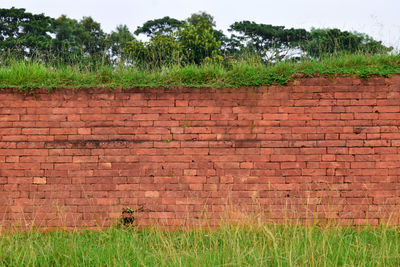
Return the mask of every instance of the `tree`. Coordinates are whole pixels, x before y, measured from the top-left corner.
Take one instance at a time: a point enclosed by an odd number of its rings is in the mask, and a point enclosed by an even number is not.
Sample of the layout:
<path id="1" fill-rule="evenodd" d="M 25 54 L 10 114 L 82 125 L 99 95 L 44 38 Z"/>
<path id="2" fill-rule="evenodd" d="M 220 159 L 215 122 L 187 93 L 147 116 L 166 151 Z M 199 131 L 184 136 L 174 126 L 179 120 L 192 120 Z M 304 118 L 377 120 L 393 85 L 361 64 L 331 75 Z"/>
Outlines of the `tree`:
<path id="1" fill-rule="evenodd" d="M 300 46 L 302 50 L 312 57 L 317 58 L 325 54 L 343 53 L 344 52 L 353 53 L 357 52 L 370 53 L 388 52 L 393 48 L 384 46 L 380 41 L 377 41 L 368 35 L 355 32 L 342 31 L 338 29 L 317 29 L 313 28 L 311 31 L 308 39 L 301 42 Z"/>
<path id="2" fill-rule="evenodd" d="M 129 28 L 125 25 L 118 25 L 115 31 L 111 31 L 113 32 L 107 37 L 108 41 L 112 58 L 116 61 L 121 62 L 125 61 L 127 58 L 126 49 L 124 49 L 127 45 L 128 43 L 133 41 L 135 39 L 133 35 L 129 30 Z"/>
<path id="3" fill-rule="evenodd" d="M 135 41 L 129 42 L 127 50 L 131 59 L 139 66 L 147 66 L 152 68 L 164 65 L 179 64 L 200 64 L 204 59 L 214 57 L 220 53 L 221 42 L 216 39 L 216 35 L 221 38 L 222 33 L 213 29 L 215 23 L 212 16 L 205 12 L 193 14 L 184 22 L 175 20 L 168 17 L 161 19 L 146 22 L 143 27 L 139 27 L 135 34 L 143 33 L 152 38 L 147 42 Z"/>
<path id="4" fill-rule="evenodd" d="M 166 35 L 170 36 L 171 35 L 184 25 L 184 22 L 167 16 L 159 19 L 151 20 L 150 20 L 146 22 L 134 32 L 136 35 L 143 34 L 147 35 L 149 37 L 153 37 L 157 35 Z"/>
<path id="5" fill-rule="evenodd" d="M 182 46 L 183 52 L 186 58 L 188 63 L 193 63 L 198 64 L 202 62 L 205 58 L 211 58 L 215 56 L 220 53 L 221 46 L 221 42 L 216 40 L 213 30 L 210 26 L 210 24 L 204 21 L 200 21 L 195 23 L 190 22 L 183 28 L 178 31 L 178 40 Z"/>
<path id="6" fill-rule="evenodd" d="M 176 36 L 155 35 L 150 41 L 146 42 L 134 40 L 127 43 L 125 48 L 124 48 L 128 58 L 137 66 L 140 68 L 151 69 L 159 68 L 163 66 L 178 65 L 185 61 L 183 55 L 181 44 L 177 41 Z"/>
<path id="7" fill-rule="evenodd" d="M 29 56 L 27 57 L 42 55 L 46 54 L 52 38 L 50 34 L 54 32 L 52 26 L 54 19 L 51 18 L 42 14 L 34 14 L 27 12 L 22 8 L 18 9 L 13 7 L 10 9 L 0 9 L 0 51 L 8 51 L 15 55 L 24 57 Z"/>
<path id="8" fill-rule="evenodd" d="M 189 24 L 191 24 L 195 26 L 195 27 L 200 24 L 204 24 L 204 27 L 209 28 L 210 28 L 213 35 L 217 41 L 222 43 L 221 44 L 222 50 L 224 50 L 227 45 L 227 43 L 229 40 L 225 34 L 220 30 L 215 29 L 216 23 L 213 16 L 205 12 L 199 12 L 191 15 L 186 21 Z"/>
<path id="9" fill-rule="evenodd" d="M 98 60 L 105 57 L 106 47 L 106 36 L 101 28 L 100 23 L 96 22 L 90 17 L 83 17 L 83 19 L 79 22 L 78 27 L 76 34 L 76 38 L 78 43 L 82 46 L 85 56 Z"/>
<path id="10" fill-rule="evenodd" d="M 84 17 L 79 21 L 69 18 L 63 15 L 56 19 L 53 24 L 54 26 L 55 37 L 52 41 L 52 47 L 54 54 L 56 54 L 58 60 L 64 63 L 81 63 L 86 66 L 89 64 L 89 66 L 95 65 L 104 60 L 109 61 L 107 55 L 108 45 L 106 35 L 101 28 L 100 23 L 96 22 L 90 17 Z"/>
<path id="11" fill-rule="evenodd" d="M 84 56 L 84 49 L 81 43 L 78 41 L 77 36 L 80 26 L 78 21 L 73 19 L 68 18 L 66 15 L 62 15 L 53 22 L 55 37 L 52 41 L 52 48 L 53 52 L 57 58 L 62 63 L 74 63 L 78 62 L 82 60 Z"/>
<path id="12" fill-rule="evenodd" d="M 262 57 L 265 59 L 276 60 L 281 60 L 289 50 L 298 47 L 300 43 L 308 38 L 308 32 L 303 29 L 287 29 L 283 26 L 275 26 L 268 24 L 258 24 L 254 22 L 246 21 L 242 21 L 240 22 L 236 22 L 230 26 L 229 31 L 237 32 L 241 35 L 232 34 L 230 48 L 232 52 L 239 51 L 247 47 L 252 49 Z"/>
<path id="13" fill-rule="evenodd" d="M 196 26 L 200 24 L 203 24 L 203 26 L 208 28 L 212 28 L 216 26 L 216 23 L 213 16 L 205 12 L 200 12 L 196 13 L 193 13 L 186 21 L 194 26 Z"/>

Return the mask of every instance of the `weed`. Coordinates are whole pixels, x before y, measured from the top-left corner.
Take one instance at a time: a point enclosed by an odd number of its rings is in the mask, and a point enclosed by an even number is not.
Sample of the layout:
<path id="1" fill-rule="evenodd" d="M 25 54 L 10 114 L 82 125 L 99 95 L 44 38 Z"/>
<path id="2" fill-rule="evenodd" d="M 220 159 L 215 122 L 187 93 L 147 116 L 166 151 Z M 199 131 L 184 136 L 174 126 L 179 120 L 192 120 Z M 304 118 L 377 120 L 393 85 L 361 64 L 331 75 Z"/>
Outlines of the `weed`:
<path id="1" fill-rule="evenodd" d="M 190 122 L 189 121 L 185 121 L 182 126 L 183 128 L 184 129 L 190 126 Z"/>
<path id="2" fill-rule="evenodd" d="M 120 222 L 121 225 L 126 226 L 130 226 L 134 224 L 135 220 L 134 213 L 136 212 L 128 206 L 126 208 L 122 210 L 122 216 Z"/>

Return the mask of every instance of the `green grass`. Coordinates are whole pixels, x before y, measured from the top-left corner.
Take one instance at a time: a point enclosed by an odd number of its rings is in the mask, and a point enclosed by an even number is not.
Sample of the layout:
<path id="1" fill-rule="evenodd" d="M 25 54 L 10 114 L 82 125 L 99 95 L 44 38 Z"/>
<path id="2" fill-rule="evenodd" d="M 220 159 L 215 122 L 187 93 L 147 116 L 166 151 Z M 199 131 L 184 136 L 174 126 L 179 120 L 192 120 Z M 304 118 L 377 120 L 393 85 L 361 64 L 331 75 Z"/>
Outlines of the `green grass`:
<path id="1" fill-rule="evenodd" d="M 223 226 L 216 230 L 163 231 L 155 229 L 139 230 L 114 227 L 100 231 L 91 231 L 87 230 L 67 232 L 63 231 L 43 232 L 35 231 L 6 233 L 0 234 L 0 265 L 9 266 L 400 266 L 400 229 L 387 226 L 375 228 L 368 227 L 358 228 L 332 226 L 320 227 L 316 226 L 248 225 L 246 226 Z"/>
<path id="2" fill-rule="evenodd" d="M 285 84 L 298 76 L 313 76 L 324 75 L 328 76 L 345 75 L 354 75 L 358 77 L 367 78 L 372 75 L 385 76 L 400 73 L 400 54 L 392 55 L 372 55 L 355 54 L 351 55 L 330 56 L 320 60 L 304 60 L 299 63 L 289 62 L 282 62 L 268 65 L 255 61 L 229 61 L 222 64 L 206 64 L 199 66 L 179 66 L 165 67 L 159 70 L 142 70 L 132 67 L 119 67 L 103 66 L 94 71 L 72 66 L 61 66 L 55 67 L 32 61 L 13 61 L 0 65 L 0 88 L 18 88 L 22 90 L 41 88 L 53 89 L 59 87 L 85 88 L 90 87 L 104 87 L 111 88 L 120 87 L 124 88 L 137 87 L 174 87 L 178 86 L 193 87 L 231 87 L 281 85 Z"/>

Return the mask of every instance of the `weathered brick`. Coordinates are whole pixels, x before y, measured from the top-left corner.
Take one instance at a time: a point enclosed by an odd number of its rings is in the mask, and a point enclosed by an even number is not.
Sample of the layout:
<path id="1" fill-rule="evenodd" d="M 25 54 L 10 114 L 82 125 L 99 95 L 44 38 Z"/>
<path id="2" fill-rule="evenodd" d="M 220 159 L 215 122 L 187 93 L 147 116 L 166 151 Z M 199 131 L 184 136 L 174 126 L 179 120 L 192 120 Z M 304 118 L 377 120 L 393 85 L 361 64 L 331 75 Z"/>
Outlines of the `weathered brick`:
<path id="1" fill-rule="evenodd" d="M 283 162 L 296 161 L 296 155 L 271 155 L 271 161 L 274 162 Z"/>

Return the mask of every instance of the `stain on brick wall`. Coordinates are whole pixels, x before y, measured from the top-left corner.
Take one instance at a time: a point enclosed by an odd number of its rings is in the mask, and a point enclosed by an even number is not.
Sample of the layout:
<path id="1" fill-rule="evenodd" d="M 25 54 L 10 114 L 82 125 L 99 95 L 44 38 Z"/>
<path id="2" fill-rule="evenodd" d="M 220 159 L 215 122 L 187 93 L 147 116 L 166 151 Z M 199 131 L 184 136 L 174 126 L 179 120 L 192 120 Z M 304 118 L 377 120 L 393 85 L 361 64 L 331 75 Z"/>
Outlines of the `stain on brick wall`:
<path id="1" fill-rule="evenodd" d="M 48 227 L 57 226 L 84 226 L 92 227 L 112 224 L 119 220 L 123 211 L 132 210 L 138 225 L 160 224 L 174 226 L 195 224 L 204 217 L 215 223 L 230 210 L 244 217 L 254 212 L 261 212 L 265 219 L 280 222 L 288 219 L 313 220 L 331 219 L 346 224 L 380 224 L 390 219 L 392 223 L 399 224 L 400 189 L 400 75 L 389 78 L 374 78 L 367 80 L 348 78 L 326 79 L 322 78 L 298 80 L 287 86 L 232 89 L 193 88 L 108 90 L 104 89 L 58 89 L 50 94 L 41 89 L 34 95 L 24 95 L 12 89 L 0 91 L 0 224 L 4 226 L 34 224 Z"/>

